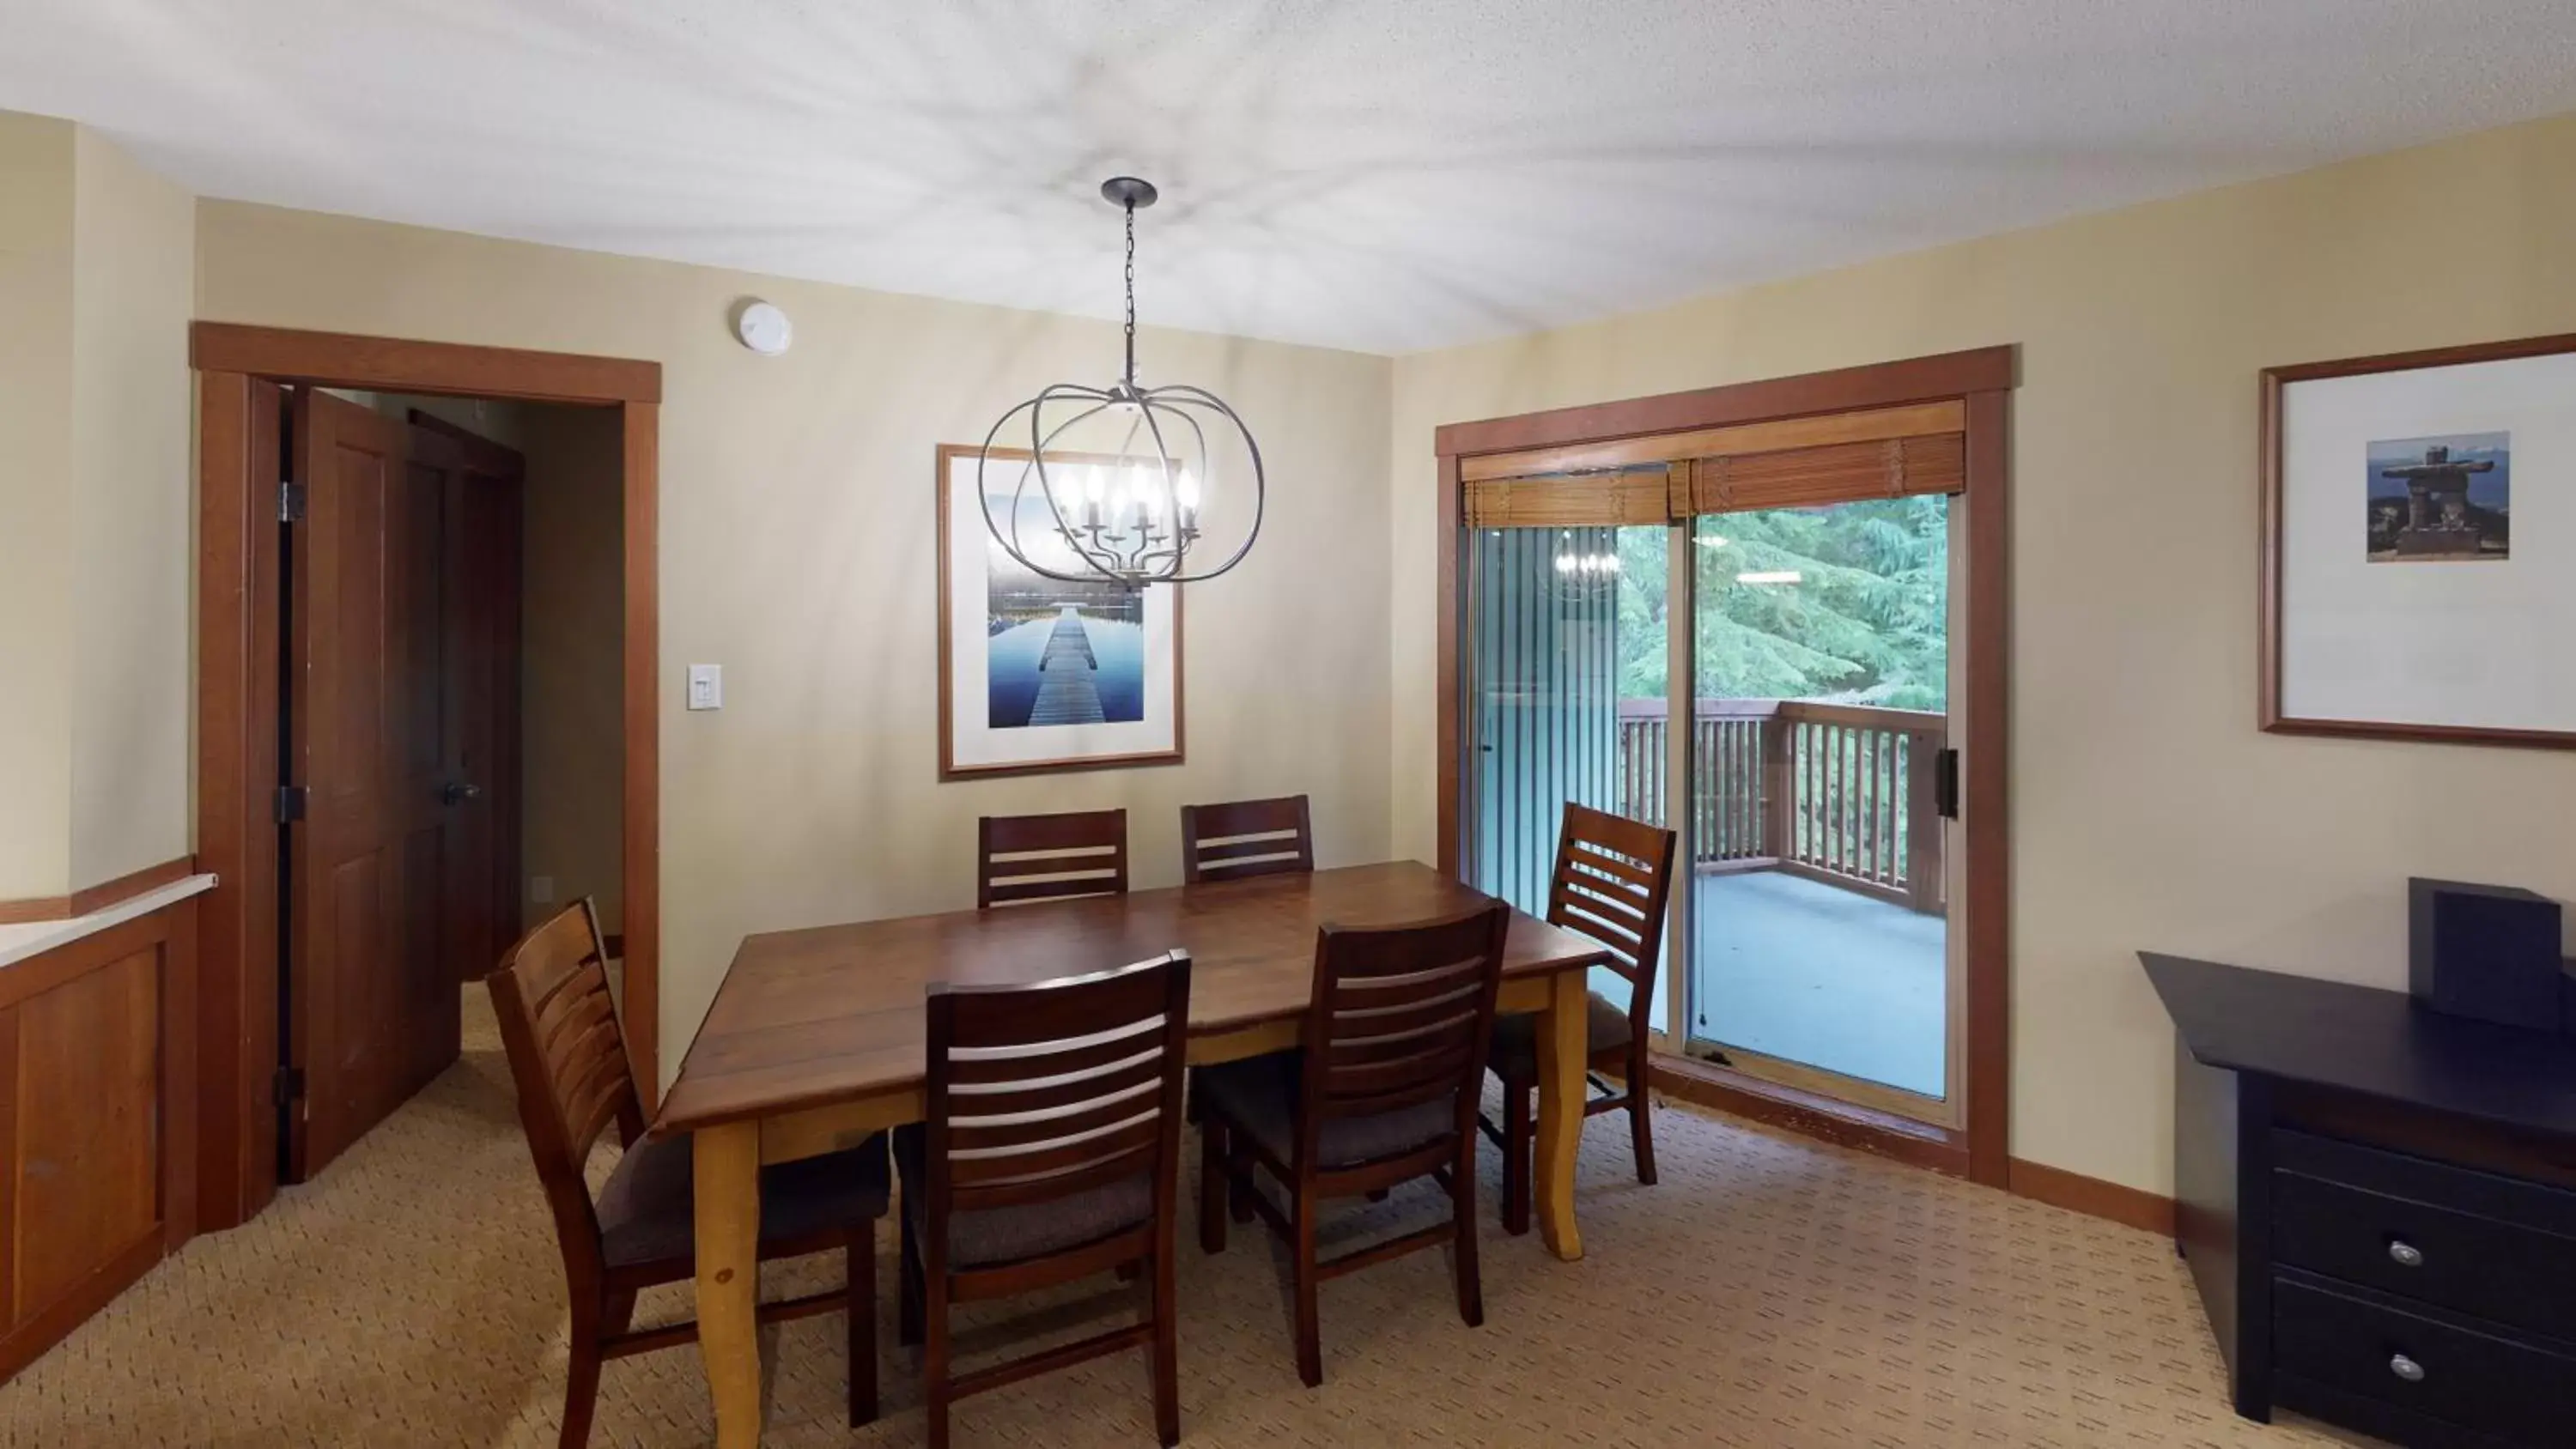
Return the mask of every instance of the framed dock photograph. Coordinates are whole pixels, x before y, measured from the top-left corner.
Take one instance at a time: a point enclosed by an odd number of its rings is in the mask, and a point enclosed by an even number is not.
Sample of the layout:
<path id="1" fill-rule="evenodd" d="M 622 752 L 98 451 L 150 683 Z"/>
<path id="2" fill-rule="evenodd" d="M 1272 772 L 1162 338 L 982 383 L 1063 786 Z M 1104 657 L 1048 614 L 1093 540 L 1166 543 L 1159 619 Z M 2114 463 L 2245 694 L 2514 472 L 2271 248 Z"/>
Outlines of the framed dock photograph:
<path id="1" fill-rule="evenodd" d="M 2260 701 L 2266 731 L 2576 749 L 2576 655 L 2564 643 L 2576 630 L 2576 335 L 2272 368 L 2262 373 Z"/>
<path id="2" fill-rule="evenodd" d="M 938 450 L 940 778 L 1176 764 L 1184 758 L 1179 585 L 1124 586 L 1110 581 L 1050 577 L 1081 572 L 1025 451 L 943 444 Z M 1050 451 L 1048 470 L 1084 479 L 1092 469 L 1112 475 L 1127 459 Z M 995 541 L 994 528 L 1007 529 L 1024 562 Z"/>

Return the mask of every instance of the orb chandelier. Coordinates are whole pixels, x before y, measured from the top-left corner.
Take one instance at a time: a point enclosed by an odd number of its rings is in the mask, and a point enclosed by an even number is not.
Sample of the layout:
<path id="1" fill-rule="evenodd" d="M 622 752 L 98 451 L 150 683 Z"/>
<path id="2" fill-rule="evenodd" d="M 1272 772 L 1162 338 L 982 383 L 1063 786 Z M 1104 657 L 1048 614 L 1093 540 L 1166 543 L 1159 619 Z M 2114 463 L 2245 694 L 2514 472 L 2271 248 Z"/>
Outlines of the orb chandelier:
<path id="1" fill-rule="evenodd" d="M 1260 530 L 1266 489 L 1259 449 L 1248 428 L 1228 404 L 1206 388 L 1185 384 L 1142 387 L 1136 367 L 1135 215 L 1159 197 L 1154 185 L 1130 176 L 1104 181 L 1100 194 L 1125 212 L 1125 362 L 1120 379 L 1106 387 L 1057 382 L 1003 413 L 988 433 L 977 460 L 977 491 L 991 538 L 1018 564 L 1041 576 L 1067 582 L 1113 583 L 1125 588 L 1211 579 L 1231 569 L 1247 554 Z M 1203 507 L 1216 495 L 1219 467 L 1235 439 L 1248 463 L 1249 520 L 1240 542 L 1211 567 L 1201 557 Z M 996 518 L 994 489 L 1016 467 L 1007 518 Z M 1094 436 L 1112 445 L 1106 453 L 1055 451 Z M 1026 419 L 1025 457 L 1015 420 Z M 1022 508 L 1034 496 L 1044 507 Z"/>

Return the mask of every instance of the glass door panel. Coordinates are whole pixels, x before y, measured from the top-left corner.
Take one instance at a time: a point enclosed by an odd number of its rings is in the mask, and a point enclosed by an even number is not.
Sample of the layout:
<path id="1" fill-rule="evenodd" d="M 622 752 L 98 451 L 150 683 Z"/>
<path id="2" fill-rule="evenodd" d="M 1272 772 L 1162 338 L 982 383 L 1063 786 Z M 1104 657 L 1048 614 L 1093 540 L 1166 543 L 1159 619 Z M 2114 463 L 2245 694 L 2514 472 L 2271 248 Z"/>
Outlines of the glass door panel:
<path id="1" fill-rule="evenodd" d="M 1691 522 L 1693 690 L 1688 801 L 1692 821 L 1688 956 L 1688 1049 L 1757 1074 L 1930 1120 L 1952 1118 L 1954 976 L 1947 916 L 1945 821 L 1937 803 L 1949 704 L 1950 498 L 1931 495 L 1702 516 Z"/>
<path id="2" fill-rule="evenodd" d="M 1471 598 L 1467 763 L 1463 799 L 1469 880 L 1532 914 L 1545 914 L 1563 804 L 1568 800 L 1660 824 L 1664 818 L 1668 528 L 1658 526 L 1478 529 L 1468 533 Z M 1596 969 L 1593 989 L 1624 1005 L 1629 990 L 1622 977 Z M 1664 993 L 1657 990 L 1655 1028 L 1665 1029 Z"/>

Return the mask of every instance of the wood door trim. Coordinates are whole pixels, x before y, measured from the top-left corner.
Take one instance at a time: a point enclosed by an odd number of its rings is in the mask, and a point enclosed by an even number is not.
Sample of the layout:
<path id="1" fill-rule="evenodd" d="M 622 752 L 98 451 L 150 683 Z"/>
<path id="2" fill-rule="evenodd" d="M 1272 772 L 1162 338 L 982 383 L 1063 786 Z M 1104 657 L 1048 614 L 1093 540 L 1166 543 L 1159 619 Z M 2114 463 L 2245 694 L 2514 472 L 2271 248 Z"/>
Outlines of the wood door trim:
<path id="1" fill-rule="evenodd" d="M 407 393 L 459 395 L 579 404 L 658 403 L 661 399 L 661 363 L 648 361 L 199 321 L 190 326 L 191 365 L 202 373 L 237 373 L 315 385 Z"/>
<path id="2" fill-rule="evenodd" d="M 1962 1132 L 1805 1090 L 1711 1063 L 1659 1052 L 1650 1062 L 1654 1087 L 1684 1101 L 1955 1176 L 1969 1177 L 1970 1155 Z"/>
<path id="3" fill-rule="evenodd" d="M 1574 406 L 1500 418 L 1440 425 L 1435 432 L 1435 453 L 1458 457 L 1617 441 L 1626 438 L 1962 398 L 1977 392 L 2008 390 L 2015 385 L 2015 347 L 2007 345 L 1605 403 Z"/>
<path id="4" fill-rule="evenodd" d="M 257 476 L 281 445 L 273 382 L 287 380 L 396 393 L 448 394 L 620 408 L 622 418 L 624 515 L 624 890 L 629 1049 L 647 1102 L 657 1098 L 659 1081 L 658 466 L 660 363 L 198 321 L 191 328 L 191 362 L 198 372 L 198 867 L 219 877 L 200 904 L 197 1066 L 198 1226 L 211 1231 L 244 1222 L 274 1195 L 276 1174 L 273 1092 L 277 950 L 275 895 L 276 680 L 278 608 L 273 480 Z"/>
<path id="5" fill-rule="evenodd" d="M 1463 593 L 1458 576 L 1464 456 L 1611 442 L 1625 438 L 1944 400 L 1962 403 L 1966 456 L 1968 668 L 1965 686 L 1962 776 L 1965 882 L 1958 916 L 1966 924 L 1965 1125 L 1957 1144 L 1972 1179 L 2001 1188 L 2009 1179 L 2010 862 L 2008 805 L 2010 393 L 2017 377 L 2017 348 L 2006 345 L 1764 381 L 1441 426 L 1434 432 L 1439 464 L 1437 512 L 1437 860 L 1447 874 L 1462 872 L 1460 829 Z"/>

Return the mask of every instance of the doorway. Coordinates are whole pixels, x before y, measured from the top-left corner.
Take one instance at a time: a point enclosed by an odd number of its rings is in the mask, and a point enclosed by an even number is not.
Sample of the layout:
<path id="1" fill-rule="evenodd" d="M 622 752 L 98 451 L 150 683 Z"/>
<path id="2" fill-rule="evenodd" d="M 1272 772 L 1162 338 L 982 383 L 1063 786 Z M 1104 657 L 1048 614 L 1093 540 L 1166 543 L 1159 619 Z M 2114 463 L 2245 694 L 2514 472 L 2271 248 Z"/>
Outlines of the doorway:
<path id="1" fill-rule="evenodd" d="M 2013 353 L 2004 348 L 1442 428 L 1441 841 L 1444 867 L 1531 910 L 1541 909 L 1561 805 L 1574 800 L 1676 830 L 1685 867 L 1650 1016 L 1658 1038 L 1657 1084 L 1704 1101 L 2000 1184 L 2008 1176 L 2005 1014 L 2008 860 L 2004 844 L 2004 420 Z M 1621 1005 L 1624 987 L 1594 983 Z"/>
<path id="2" fill-rule="evenodd" d="M 653 514 L 660 368 L 650 363 L 196 323 L 191 357 L 200 375 L 199 854 L 221 882 L 205 901 L 200 1002 L 200 1219 L 209 1230 L 246 1221 L 285 1182 L 308 1177 L 457 1056 L 459 993 L 489 970 L 526 921 L 569 895 L 605 894 L 622 910 L 626 1033 L 640 1083 L 657 1083 Z M 561 770 L 528 771 L 549 692 L 578 699 L 589 741 L 592 848 L 549 868 L 541 802 Z M 557 621 L 573 622 L 593 661 L 573 679 L 522 659 Z M 594 505 L 586 518 L 563 515 L 565 461 L 549 460 L 547 437 L 581 439 Z M 587 549 L 588 603 L 563 597 L 566 548 Z"/>

